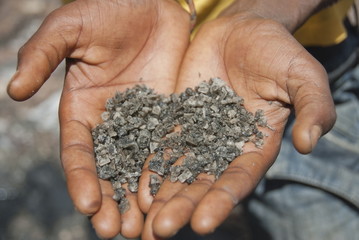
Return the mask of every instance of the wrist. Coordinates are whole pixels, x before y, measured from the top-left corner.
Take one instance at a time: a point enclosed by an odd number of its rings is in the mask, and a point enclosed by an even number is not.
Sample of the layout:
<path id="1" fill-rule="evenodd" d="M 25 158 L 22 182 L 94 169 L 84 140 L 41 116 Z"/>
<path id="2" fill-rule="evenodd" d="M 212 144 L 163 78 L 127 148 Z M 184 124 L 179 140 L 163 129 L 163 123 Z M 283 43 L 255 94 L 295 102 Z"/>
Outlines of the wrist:
<path id="1" fill-rule="evenodd" d="M 223 10 L 222 16 L 226 16 L 233 15 L 239 13 L 248 12 L 256 15 L 263 18 L 273 20 L 283 25 L 288 31 L 293 33 L 296 30 L 312 15 L 321 9 L 337 1 L 335 0 L 314 0 L 310 1 L 294 0 L 236 0 L 235 2 L 224 11 Z"/>

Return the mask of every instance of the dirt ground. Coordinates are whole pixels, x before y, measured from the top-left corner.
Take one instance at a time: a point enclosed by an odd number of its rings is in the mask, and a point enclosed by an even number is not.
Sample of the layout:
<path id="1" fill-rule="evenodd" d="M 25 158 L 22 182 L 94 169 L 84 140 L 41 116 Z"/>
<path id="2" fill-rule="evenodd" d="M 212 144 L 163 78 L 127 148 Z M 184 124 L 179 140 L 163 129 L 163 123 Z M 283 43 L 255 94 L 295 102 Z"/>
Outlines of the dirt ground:
<path id="1" fill-rule="evenodd" d="M 0 0 L 0 131 L 0 240 L 37 240 L 48 239 L 71 240 L 98 239 L 93 231 L 88 219 L 75 211 L 67 192 L 59 158 L 59 131 L 57 115 L 58 103 L 64 75 L 64 65 L 60 65 L 38 94 L 26 102 L 18 103 L 11 100 L 6 93 L 6 86 L 16 68 L 17 51 L 36 30 L 46 15 L 54 9 L 60 6 L 60 0 Z M 196 236 L 187 236 L 187 231 L 183 231 L 175 239 L 249 239 L 241 219 L 240 209 L 236 209 L 232 217 L 214 234 L 205 238 Z M 124 239 L 120 237 L 115 239 Z"/>

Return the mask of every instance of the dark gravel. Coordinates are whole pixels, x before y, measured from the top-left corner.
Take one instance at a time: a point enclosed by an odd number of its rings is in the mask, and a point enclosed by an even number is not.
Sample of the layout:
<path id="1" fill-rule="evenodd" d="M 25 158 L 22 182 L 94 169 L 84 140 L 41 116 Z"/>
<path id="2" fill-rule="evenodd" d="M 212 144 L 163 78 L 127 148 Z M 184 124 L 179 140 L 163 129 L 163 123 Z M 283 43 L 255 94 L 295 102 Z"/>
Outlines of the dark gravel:
<path id="1" fill-rule="evenodd" d="M 6 93 L 6 85 L 16 69 L 17 57 L 17 51 L 37 29 L 46 15 L 60 5 L 60 0 L 0 0 L 0 100 L 1 104 L 0 113 L 0 240 L 50 240 L 54 239 L 69 240 L 98 239 L 93 231 L 88 219 L 75 211 L 68 195 L 59 159 L 59 150 L 57 108 L 64 75 L 64 65 L 60 66 L 37 94 L 32 99 L 22 103 L 16 103 L 9 99 Z M 201 237 L 194 234 L 187 228 L 179 232 L 175 239 L 248 239 L 245 222 L 245 218 L 240 205 L 227 221 L 213 234 L 206 237 Z M 120 235 L 117 239 L 123 239 Z"/>
<path id="2" fill-rule="evenodd" d="M 153 173 L 150 177 L 150 194 L 155 195 L 159 189 L 164 178 L 174 182 L 178 182 L 190 184 L 202 173 L 214 175 L 217 180 L 222 173 L 234 159 L 243 153 L 243 146 L 249 142 L 251 142 L 260 149 L 264 141 L 264 135 L 257 127 L 267 127 L 267 123 L 262 110 L 258 110 L 254 114 L 246 110 L 244 106 L 244 100 L 239 96 L 219 78 L 213 78 L 192 89 L 188 88 L 184 93 L 167 96 L 156 94 L 155 90 L 140 85 L 117 94 L 106 102 L 106 110 L 102 115 L 103 122 L 93 129 L 94 148 L 96 159 L 96 164 L 99 178 L 111 181 L 115 193 L 113 197 L 119 204 L 120 211 L 123 212 L 129 209 L 125 187 L 131 192 L 137 192 L 139 179 L 146 159 L 153 153 L 153 156 L 149 162 L 149 168 Z M 180 128 L 179 132 L 174 130 Z"/>

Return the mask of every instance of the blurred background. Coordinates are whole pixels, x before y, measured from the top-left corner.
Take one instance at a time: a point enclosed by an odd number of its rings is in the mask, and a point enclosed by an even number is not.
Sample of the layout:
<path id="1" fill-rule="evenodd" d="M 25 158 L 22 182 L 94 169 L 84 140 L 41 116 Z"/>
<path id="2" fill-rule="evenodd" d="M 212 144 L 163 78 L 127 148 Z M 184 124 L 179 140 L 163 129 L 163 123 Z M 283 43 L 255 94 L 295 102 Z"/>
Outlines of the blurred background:
<path id="1" fill-rule="evenodd" d="M 59 158 L 59 131 L 57 115 L 58 103 L 64 75 L 64 65 L 60 66 L 41 90 L 31 100 L 20 103 L 12 101 L 6 94 L 6 85 L 16 70 L 17 54 L 18 50 L 37 29 L 46 15 L 61 4 L 60 0 L 0 0 L 0 136 L 0 240 L 16 240 L 24 239 L 28 240 L 57 239 L 63 240 L 88 239 L 97 239 L 89 223 L 88 219 L 75 211 L 67 192 Z"/>
<path id="2" fill-rule="evenodd" d="M 34 97 L 27 101 L 22 103 L 11 101 L 6 92 L 6 85 L 16 70 L 17 56 L 18 50 L 37 29 L 47 14 L 61 5 L 61 0 L 0 0 L 0 240 L 50 240 L 54 239 L 65 240 L 77 240 L 98 239 L 95 234 L 87 218 L 76 212 L 68 195 L 59 157 L 58 104 L 64 77 L 64 64 L 60 65 L 43 87 Z M 222 227 L 215 233 L 205 238 L 190 236 L 181 234 L 173 239 L 249 239 L 242 220 L 240 206 Z M 120 236 L 115 239 L 124 239 Z"/>

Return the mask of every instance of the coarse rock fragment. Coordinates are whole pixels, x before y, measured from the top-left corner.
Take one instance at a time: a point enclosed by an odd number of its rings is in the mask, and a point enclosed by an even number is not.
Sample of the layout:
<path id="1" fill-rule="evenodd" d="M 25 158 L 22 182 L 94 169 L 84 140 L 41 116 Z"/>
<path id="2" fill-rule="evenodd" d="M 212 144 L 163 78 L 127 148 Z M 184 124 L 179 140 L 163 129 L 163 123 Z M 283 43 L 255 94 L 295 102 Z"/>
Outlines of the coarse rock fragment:
<path id="1" fill-rule="evenodd" d="M 164 166 L 165 164 L 164 160 L 161 155 L 161 152 L 158 152 L 150 161 L 149 166 L 149 170 L 153 171 L 162 176 L 164 175 L 165 170 Z"/>
<path id="2" fill-rule="evenodd" d="M 135 193 L 138 191 L 138 183 L 137 178 L 133 177 L 134 178 L 130 178 L 128 181 L 128 185 L 127 187 L 130 192 Z"/>
<path id="3" fill-rule="evenodd" d="M 159 143 L 157 142 L 152 142 L 154 141 L 150 142 L 149 146 L 150 148 L 150 153 L 156 153 L 154 152 L 158 149 Z"/>
<path id="4" fill-rule="evenodd" d="M 147 128 L 149 130 L 154 130 L 159 123 L 159 120 L 156 118 L 150 118 L 148 119 Z"/>
<path id="5" fill-rule="evenodd" d="M 161 111 L 161 107 L 157 105 L 155 106 L 153 106 L 152 110 L 152 114 L 156 115 L 160 115 Z"/>
<path id="6" fill-rule="evenodd" d="M 117 92 L 113 98 L 107 100 L 106 111 L 101 114 L 103 122 L 94 128 L 92 132 L 98 177 L 111 181 L 115 193 L 113 197 L 118 203 L 121 212 L 126 212 L 130 208 L 124 185 L 131 192 L 137 192 L 139 179 L 145 162 L 150 154 L 154 154 L 148 165 L 149 170 L 153 172 L 150 176 L 150 194 L 155 195 L 160 187 L 163 179 L 168 179 L 172 182 L 191 183 L 202 173 L 212 174 L 218 179 L 232 161 L 243 153 L 244 145 L 250 142 L 260 149 L 263 145 L 266 135 L 262 133 L 258 127 L 269 127 L 263 110 L 259 109 L 254 114 L 246 110 L 244 106 L 244 99 L 237 95 L 225 82 L 218 78 L 212 78 L 207 82 L 203 82 L 193 89 L 187 88 L 183 93 L 166 96 L 160 95 L 145 86 L 138 85 L 123 92 Z M 174 130 L 176 126 L 180 128 L 179 132 Z"/>
<path id="7" fill-rule="evenodd" d="M 121 199 L 125 197 L 125 192 L 126 192 L 124 188 L 120 187 L 121 188 L 114 189 L 115 194 L 113 195 L 113 199 L 116 201 L 120 201 Z"/>
<path id="8" fill-rule="evenodd" d="M 130 209 L 130 205 L 128 200 L 124 197 L 120 199 L 119 202 L 119 210 L 121 214 L 125 213 L 126 212 Z"/>
<path id="9" fill-rule="evenodd" d="M 150 181 L 149 185 L 150 189 L 150 193 L 155 196 L 158 191 L 160 187 L 161 183 L 161 181 L 159 177 L 158 176 L 158 175 L 151 174 L 150 177 Z"/>
<path id="10" fill-rule="evenodd" d="M 101 115 L 102 120 L 105 121 L 109 120 L 110 118 L 110 113 L 106 111 L 107 112 L 103 112 Z"/>
<path id="11" fill-rule="evenodd" d="M 176 182 L 178 180 L 178 176 L 183 172 L 184 168 L 183 166 L 179 165 L 174 165 L 176 166 L 171 166 L 170 169 L 170 181 L 172 182 Z"/>
<path id="12" fill-rule="evenodd" d="M 192 172 L 187 168 L 185 168 L 183 172 L 178 176 L 178 181 L 180 181 L 182 183 L 186 182 L 189 179 L 193 176 Z"/>

